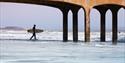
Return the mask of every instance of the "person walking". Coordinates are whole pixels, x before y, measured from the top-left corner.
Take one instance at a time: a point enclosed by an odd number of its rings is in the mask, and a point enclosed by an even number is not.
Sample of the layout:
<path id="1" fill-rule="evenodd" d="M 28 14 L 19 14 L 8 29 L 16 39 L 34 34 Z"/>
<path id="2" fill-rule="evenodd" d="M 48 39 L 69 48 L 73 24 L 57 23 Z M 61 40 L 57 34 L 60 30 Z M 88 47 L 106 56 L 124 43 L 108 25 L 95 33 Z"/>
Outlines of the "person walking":
<path id="1" fill-rule="evenodd" d="M 32 40 L 33 36 L 35 41 L 36 39 L 36 30 L 35 32 L 36 28 L 36 26 L 35 23 L 32 29 L 33 32 L 31 37 L 30 40 Z"/>

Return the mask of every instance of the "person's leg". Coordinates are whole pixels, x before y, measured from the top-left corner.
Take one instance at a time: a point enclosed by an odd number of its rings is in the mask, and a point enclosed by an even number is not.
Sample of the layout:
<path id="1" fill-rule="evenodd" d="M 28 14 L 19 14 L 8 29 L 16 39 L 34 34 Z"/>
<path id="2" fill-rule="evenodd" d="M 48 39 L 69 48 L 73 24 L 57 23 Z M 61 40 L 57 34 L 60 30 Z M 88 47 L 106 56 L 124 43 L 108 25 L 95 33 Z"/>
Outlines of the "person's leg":
<path id="1" fill-rule="evenodd" d="M 37 34 L 33 33 L 34 40 L 36 40 L 36 35 Z"/>
<path id="2" fill-rule="evenodd" d="M 34 38 L 36 41 L 36 34 L 34 34 Z"/>
<path id="3" fill-rule="evenodd" d="M 33 34 L 30 39 L 30 41 L 33 37 Z"/>

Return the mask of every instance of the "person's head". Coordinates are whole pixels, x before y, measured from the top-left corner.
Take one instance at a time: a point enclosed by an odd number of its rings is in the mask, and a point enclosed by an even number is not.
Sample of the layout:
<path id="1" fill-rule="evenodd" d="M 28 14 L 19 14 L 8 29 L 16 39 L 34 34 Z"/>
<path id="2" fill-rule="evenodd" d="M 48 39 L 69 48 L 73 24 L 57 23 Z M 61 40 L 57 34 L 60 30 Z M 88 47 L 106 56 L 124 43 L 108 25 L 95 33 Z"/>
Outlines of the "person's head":
<path id="1" fill-rule="evenodd" d="M 34 28 L 36 26 L 34 23 Z"/>

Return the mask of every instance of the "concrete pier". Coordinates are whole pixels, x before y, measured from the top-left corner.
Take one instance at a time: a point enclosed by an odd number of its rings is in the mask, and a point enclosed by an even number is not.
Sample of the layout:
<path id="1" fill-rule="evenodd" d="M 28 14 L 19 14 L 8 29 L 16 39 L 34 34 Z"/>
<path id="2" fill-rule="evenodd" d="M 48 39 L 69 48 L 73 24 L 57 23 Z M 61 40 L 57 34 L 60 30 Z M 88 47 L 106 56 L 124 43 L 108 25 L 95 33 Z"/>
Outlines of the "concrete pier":
<path id="1" fill-rule="evenodd" d="M 112 15 L 112 42 L 113 44 L 117 44 L 118 34 L 118 21 L 117 23 L 118 19 L 118 11 L 120 8 L 116 6 L 112 8 L 111 7 Z"/>
<path id="2" fill-rule="evenodd" d="M 64 42 L 68 41 L 68 11 L 70 10 L 62 10 L 63 16 L 63 40 Z"/>
<path id="3" fill-rule="evenodd" d="M 101 18 L 100 22 L 101 21 L 100 25 L 101 27 L 100 26 L 101 35 L 100 33 L 101 38 L 101 42 L 105 42 L 106 40 L 105 36 L 106 34 L 106 29 L 105 24 L 106 26 L 105 19 L 106 21 L 105 15 L 107 10 L 110 9 L 112 12 L 113 17 L 111 18 L 113 19 L 112 22 L 112 42 L 113 44 L 117 44 L 117 40 L 118 36 L 117 32 L 118 26 L 117 27 L 118 23 L 117 25 L 118 17 L 117 16 L 118 11 L 120 8 L 124 8 L 125 10 L 125 1 L 123 0 L 90 0 L 89 2 L 85 0 L 69 0 L 71 1 L 67 0 L 0 0 L 0 2 L 8 2 L 21 3 L 30 4 L 43 5 L 53 7 L 58 9 L 62 11 L 63 17 L 63 40 L 64 42 L 68 41 L 68 11 L 71 10 L 72 10 L 73 14 L 73 41 L 76 42 L 78 41 L 78 12 L 80 8 L 84 8 L 85 12 L 85 42 L 90 42 L 90 12 L 92 8 L 98 9 L 97 10 L 100 12 Z"/>
<path id="4" fill-rule="evenodd" d="M 76 42 L 78 41 L 78 12 L 79 8 L 72 8 L 73 16 L 73 41 Z"/>
<path id="5" fill-rule="evenodd" d="M 85 9 L 85 42 L 90 42 L 90 9 Z"/>

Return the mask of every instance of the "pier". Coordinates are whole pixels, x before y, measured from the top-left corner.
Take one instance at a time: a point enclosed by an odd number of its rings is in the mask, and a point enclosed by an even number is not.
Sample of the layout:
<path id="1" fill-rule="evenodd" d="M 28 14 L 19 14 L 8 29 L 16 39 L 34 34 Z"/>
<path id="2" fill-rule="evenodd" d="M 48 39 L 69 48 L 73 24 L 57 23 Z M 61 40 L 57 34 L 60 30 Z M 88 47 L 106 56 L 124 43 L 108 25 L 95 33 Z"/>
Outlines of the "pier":
<path id="1" fill-rule="evenodd" d="M 106 40 L 106 20 L 105 16 L 107 11 L 108 10 L 110 9 L 112 13 L 112 34 L 113 32 L 112 37 L 112 42 L 113 44 L 117 44 L 118 34 L 118 12 L 120 8 L 124 8 L 125 10 L 125 0 L 0 0 L 0 2 L 5 2 L 20 3 L 30 4 L 43 5 L 53 7 L 58 9 L 62 12 L 63 16 L 62 19 L 63 17 L 63 24 L 62 22 L 63 28 L 63 41 L 66 42 L 68 41 L 68 12 L 71 10 L 73 14 L 72 16 L 73 18 L 71 19 L 73 19 L 72 23 L 73 33 L 73 40 L 74 42 L 78 42 L 78 11 L 82 8 L 84 10 L 85 14 L 83 17 L 86 19 L 84 20 L 82 21 L 85 21 L 85 27 L 84 25 L 85 31 L 85 38 L 82 39 L 85 39 L 85 42 L 90 42 L 90 12 L 93 8 L 98 10 L 100 13 L 100 36 L 101 42 L 105 42 Z"/>

